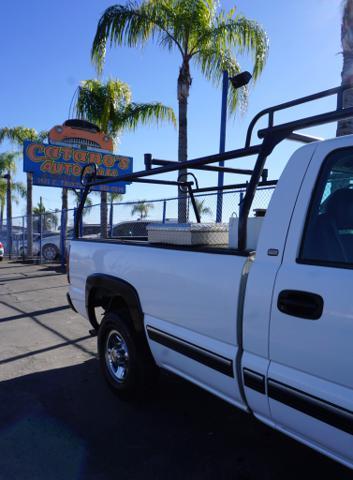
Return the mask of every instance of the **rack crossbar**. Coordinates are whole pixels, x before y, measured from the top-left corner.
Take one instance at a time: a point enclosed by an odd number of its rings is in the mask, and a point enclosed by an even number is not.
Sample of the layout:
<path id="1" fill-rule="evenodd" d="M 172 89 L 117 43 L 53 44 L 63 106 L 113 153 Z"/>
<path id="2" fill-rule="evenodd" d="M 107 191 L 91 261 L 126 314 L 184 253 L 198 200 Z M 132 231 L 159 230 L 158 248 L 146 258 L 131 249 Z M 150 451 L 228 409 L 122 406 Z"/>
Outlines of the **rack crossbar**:
<path id="1" fill-rule="evenodd" d="M 247 148 L 243 148 L 229 151 L 222 154 L 216 154 L 198 158 L 182 162 L 176 162 L 171 165 L 166 165 L 161 167 L 148 170 L 145 170 L 117 177 L 111 177 L 97 180 L 87 184 L 91 187 L 116 182 L 133 182 L 137 179 L 154 175 L 162 174 L 185 169 L 191 169 L 200 166 L 218 162 L 222 160 L 226 161 L 227 160 L 245 157 L 255 155 L 261 151 L 262 145 L 260 144 Z"/>
<path id="2" fill-rule="evenodd" d="M 294 132 L 295 133 L 290 134 L 288 137 L 289 140 L 296 141 L 307 144 L 319 141 L 323 141 L 324 139 L 320 137 L 317 137 L 305 134 L 302 134 Z"/>
<path id="3" fill-rule="evenodd" d="M 245 148 L 250 147 L 253 130 L 256 124 L 262 117 L 268 115 L 268 129 L 274 128 L 273 126 L 274 118 L 274 114 L 279 111 L 291 108 L 299 105 L 330 96 L 337 95 L 337 111 L 341 111 L 343 102 L 343 95 L 345 91 L 351 88 L 350 86 L 340 86 L 303 97 L 267 108 L 259 112 L 252 120 L 249 125 L 247 132 L 245 144 Z"/>
<path id="4" fill-rule="evenodd" d="M 353 117 L 353 107 L 340 110 L 336 110 L 321 114 L 290 122 L 267 128 L 258 131 L 258 138 L 264 138 L 272 134 L 276 134 L 280 132 L 286 131 L 291 132 L 305 128 L 322 125 L 327 123 L 331 123 L 336 121 L 348 118 Z"/>
<path id="5" fill-rule="evenodd" d="M 227 173 L 247 175 L 252 175 L 253 171 L 254 170 L 246 169 L 239 169 L 227 167 L 216 166 L 206 165 L 202 165 L 204 166 L 193 167 L 192 169 L 210 171 Z M 172 164 L 178 164 L 178 162 L 174 161 L 163 160 L 157 159 L 152 159 L 151 162 L 152 165 L 156 165 L 161 166 Z M 188 168 L 191 169 L 190 167 Z"/>
<path id="6" fill-rule="evenodd" d="M 244 189 L 246 190 L 249 184 L 248 181 L 247 183 L 235 184 L 221 186 L 205 187 L 194 189 L 193 190 L 194 193 L 202 193 L 215 191 L 232 190 Z M 271 180 L 273 181 L 259 182 L 258 187 L 265 187 L 274 186 L 276 185 L 278 181 L 276 180 Z"/>

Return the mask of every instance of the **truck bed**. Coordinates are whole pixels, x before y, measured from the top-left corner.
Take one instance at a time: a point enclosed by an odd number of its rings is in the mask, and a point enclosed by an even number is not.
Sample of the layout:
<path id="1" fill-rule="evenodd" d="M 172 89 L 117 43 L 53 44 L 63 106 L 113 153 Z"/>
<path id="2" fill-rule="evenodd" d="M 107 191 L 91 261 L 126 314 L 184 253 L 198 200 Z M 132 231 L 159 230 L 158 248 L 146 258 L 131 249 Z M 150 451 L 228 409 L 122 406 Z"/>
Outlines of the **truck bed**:
<path id="1" fill-rule="evenodd" d="M 236 338 L 237 299 L 243 270 L 250 256 L 233 250 L 234 256 L 223 255 L 223 251 L 229 253 L 229 249 L 211 249 L 196 247 L 162 246 L 150 245 L 145 242 L 121 242 L 112 240 L 80 239 L 71 242 L 70 293 L 73 304 L 80 313 L 87 317 L 86 308 L 84 304 L 86 279 L 92 274 L 101 273 L 116 276 L 129 283 L 138 291 L 143 312 L 153 317 L 162 318 L 210 335 L 210 336 L 229 343 L 234 343 Z M 179 305 L 184 303 L 194 311 L 183 312 Z M 193 325 L 189 325 L 192 318 Z"/>

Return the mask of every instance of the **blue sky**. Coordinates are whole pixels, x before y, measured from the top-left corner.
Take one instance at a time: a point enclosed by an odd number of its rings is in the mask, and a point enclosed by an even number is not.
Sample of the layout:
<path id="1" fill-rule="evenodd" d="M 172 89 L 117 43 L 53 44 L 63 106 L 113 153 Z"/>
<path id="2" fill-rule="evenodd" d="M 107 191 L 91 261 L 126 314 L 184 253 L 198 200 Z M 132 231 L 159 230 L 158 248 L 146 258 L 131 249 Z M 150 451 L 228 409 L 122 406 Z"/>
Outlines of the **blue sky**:
<path id="1" fill-rule="evenodd" d="M 90 60 L 90 50 L 99 16 L 113 2 L 105 0 L 63 0 L 59 2 L 36 0 L 13 0 L 3 4 L 0 25 L 0 41 L 2 46 L 0 85 L 0 126 L 24 125 L 38 130 L 49 129 L 67 119 L 71 100 L 80 80 L 97 77 Z M 267 106 L 338 85 L 342 64 L 340 45 L 341 0 L 307 0 L 285 1 L 241 0 L 235 1 L 223 0 L 220 5 L 227 10 L 236 5 L 239 12 L 261 23 L 270 38 L 270 51 L 268 61 L 262 76 L 252 88 L 247 113 L 228 120 L 227 150 L 243 146 L 247 124 L 256 113 Z M 104 74 L 105 78 L 119 78 L 131 86 L 134 102 L 161 101 L 177 110 L 176 83 L 180 61 L 178 53 L 171 53 L 151 44 L 142 49 L 117 48 L 108 51 Z M 192 70 L 193 80 L 189 104 L 189 158 L 217 152 L 219 145 L 219 133 L 221 90 L 205 80 L 193 65 Z M 123 134 L 119 147 L 119 153 L 134 157 L 134 170 L 143 169 L 143 154 L 148 151 L 158 158 L 177 160 L 177 131 L 173 126 L 163 125 L 159 127 L 140 127 L 136 132 Z M 136 185 L 127 187 L 126 200 L 174 196 L 174 188 Z M 271 178 L 278 178 L 290 154 L 299 144 L 289 142 L 277 148 L 268 164 Z M 42 194 L 46 208 L 60 208 L 60 190 L 55 188 L 34 187 L 34 204 Z M 278 118 L 288 120 L 299 114 L 308 115 L 334 106 L 333 100 L 311 105 Z M 216 182 L 215 174 L 198 174 L 200 186 L 207 186 Z M 327 126 L 312 132 L 325 137 L 334 136 L 334 126 Z M 22 215 L 26 208 L 22 201 L 14 210 L 14 215 Z M 19 161 L 17 179 L 26 181 Z M 1 151 L 14 148 L 4 142 L 0 147 Z M 242 67 L 249 68 L 251 63 L 243 58 Z M 250 165 L 239 161 L 236 165 Z M 229 176 L 225 180 L 234 182 Z"/>

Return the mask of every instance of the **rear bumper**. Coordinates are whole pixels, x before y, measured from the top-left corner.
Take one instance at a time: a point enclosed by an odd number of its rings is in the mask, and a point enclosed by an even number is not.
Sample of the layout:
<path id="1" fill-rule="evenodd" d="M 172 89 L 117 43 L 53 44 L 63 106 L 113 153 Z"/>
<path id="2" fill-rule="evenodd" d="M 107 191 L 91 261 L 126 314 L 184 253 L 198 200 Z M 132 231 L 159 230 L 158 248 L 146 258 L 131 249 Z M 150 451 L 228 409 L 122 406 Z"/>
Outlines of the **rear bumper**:
<path id="1" fill-rule="evenodd" d="M 74 312 L 78 313 L 73 304 L 70 296 L 68 292 L 66 295 L 67 297 L 67 301 L 70 307 Z"/>

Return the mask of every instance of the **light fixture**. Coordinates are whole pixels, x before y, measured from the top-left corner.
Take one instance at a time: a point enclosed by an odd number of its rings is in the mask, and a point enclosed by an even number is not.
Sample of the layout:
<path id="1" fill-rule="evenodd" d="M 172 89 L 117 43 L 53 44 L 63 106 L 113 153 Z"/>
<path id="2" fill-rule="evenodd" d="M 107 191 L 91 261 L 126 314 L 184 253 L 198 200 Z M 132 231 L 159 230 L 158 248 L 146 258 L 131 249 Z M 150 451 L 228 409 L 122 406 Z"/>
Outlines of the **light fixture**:
<path id="1" fill-rule="evenodd" d="M 240 88 L 248 84 L 252 78 L 252 74 L 248 71 L 244 71 L 244 72 L 238 74 L 234 76 L 229 78 L 229 79 L 232 84 L 232 86 L 236 89 Z"/>

